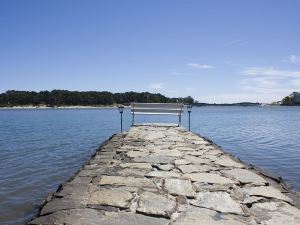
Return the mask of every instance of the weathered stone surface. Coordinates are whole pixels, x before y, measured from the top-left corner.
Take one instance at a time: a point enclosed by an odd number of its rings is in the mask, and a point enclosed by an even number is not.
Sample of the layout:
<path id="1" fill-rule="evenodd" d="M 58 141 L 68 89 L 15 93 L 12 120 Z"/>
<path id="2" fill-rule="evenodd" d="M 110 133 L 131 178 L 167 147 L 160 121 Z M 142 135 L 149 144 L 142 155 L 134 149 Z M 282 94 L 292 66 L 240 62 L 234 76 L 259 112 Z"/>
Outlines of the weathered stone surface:
<path id="1" fill-rule="evenodd" d="M 228 215 L 221 214 L 215 211 L 203 208 L 198 208 L 194 207 L 192 208 L 188 208 L 186 211 L 182 212 L 178 219 L 174 222 L 170 224 L 173 225 L 244 225 L 247 224 L 243 222 L 242 219 L 238 218 L 232 217 Z"/>
<path id="2" fill-rule="evenodd" d="M 183 151 L 181 152 L 190 151 L 195 151 L 195 148 L 187 147 L 183 147 L 185 146 L 181 147 L 176 147 L 176 150 Z"/>
<path id="3" fill-rule="evenodd" d="M 177 167 L 183 172 L 181 173 L 187 173 L 202 172 L 206 172 L 215 170 L 215 168 L 207 165 L 196 165 L 193 164 L 189 165 L 181 165 Z"/>
<path id="4" fill-rule="evenodd" d="M 165 164 L 170 163 L 176 159 L 176 157 L 170 156 L 148 156 L 146 157 L 135 157 L 133 160 L 133 161 L 138 162 L 142 162 L 158 164 L 160 163 Z"/>
<path id="5" fill-rule="evenodd" d="M 192 184 L 196 191 L 229 191 L 236 185 L 232 183 L 223 184 L 217 183 L 207 184 L 209 183 L 195 182 Z"/>
<path id="6" fill-rule="evenodd" d="M 150 163 L 122 163 L 124 164 L 119 164 L 120 167 L 125 168 L 130 168 L 145 169 L 152 169 L 152 167 Z"/>
<path id="7" fill-rule="evenodd" d="M 147 172 L 146 177 L 158 177 L 165 178 L 172 177 L 179 178 L 180 176 L 181 175 L 175 172 L 165 171 L 152 171 L 148 173 Z"/>
<path id="8" fill-rule="evenodd" d="M 114 185 L 113 190 L 127 191 L 133 193 L 138 191 L 139 189 L 139 187 L 125 186 L 121 186 L 115 187 Z M 97 186 L 95 190 L 99 190 L 99 186 Z M 100 188 L 101 189 L 102 189 L 101 185 Z"/>
<path id="9" fill-rule="evenodd" d="M 156 132 L 150 132 L 152 131 L 145 132 L 140 134 L 140 138 L 148 141 L 152 141 L 156 139 L 159 139 L 160 140 L 164 138 L 165 137 L 167 136 L 164 134 L 165 133 L 156 129 Z"/>
<path id="10" fill-rule="evenodd" d="M 197 194 L 196 193 L 193 188 L 191 183 L 189 180 L 171 179 L 166 179 L 165 182 L 164 187 L 170 194 L 187 196 L 189 197 L 193 197 Z"/>
<path id="11" fill-rule="evenodd" d="M 243 212 L 239 204 L 234 201 L 227 192 L 198 192 L 196 196 L 196 200 L 191 200 L 190 203 L 196 206 L 205 207 L 205 208 L 212 209 L 216 211 L 226 213 L 243 214 Z"/>
<path id="12" fill-rule="evenodd" d="M 184 176 L 187 178 L 191 179 L 192 181 L 208 183 L 228 184 L 235 183 L 234 181 L 228 178 L 222 176 L 218 174 L 210 173 L 194 173 L 190 174 L 185 174 Z"/>
<path id="13" fill-rule="evenodd" d="M 169 220 L 163 218 L 159 218 L 151 217 L 133 213 L 107 213 L 107 216 L 101 221 L 100 221 L 99 225 L 140 225 L 144 224 L 151 225 L 167 225 L 169 224 Z"/>
<path id="14" fill-rule="evenodd" d="M 124 177 L 118 176 L 102 176 L 99 183 L 101 185 L 122 185 L 127 186 L 146 187 L 155 187 L 154 183 L 149 179 L 145 178 Z"/>
<path id="15" fill-rule="evenodd" d="M 288 197 L 282 193 L 277 189 L 273 188 L 275 187 L 267 186 L 260 186 L 258 187 L 249 187 L 241 188 L 240 191 L 245 194 L 251 196 L 260 196 L 269 198 L 273 198 L 283 200 L 288 202 L 292 202 L 292 200 Z"/>
<path id="16" fill-rule="evenodd" d="M 136 151 L 130 151 L 126 153 L 128 157 L 134 158 L 135 157 L 145 157 L 149 155 L 149 153 L 148 152 Z"/>
<path id="17" fill-rule="evenodd" d="M 79 184 L 82 185 L 86 185 L 90 184 L 91 180 L 92 182 L 92 177 L 85 177 L 78 176 L 74 177 L 74 179 L 67 183 L 73 185 Z"/>
<path id="18" fill-rule="evenodd" d="M 190 163 L 199 165 L 200 164 L 207 164 L 211 162 L 210 160 L 205 158 L 193 156 L 191 155 L 187 155 L 183 157 L 185 158 L 184 159 L 188 160 Z"/>
<path id="19" fill-rule="evenodd" d="M 228 176 L 233 178 L 233 179 L 238 181 L 244 184 L 251 183 L 255 185 L 263 185 L 267 183 L 267 181 L 263 178 L 255 173 L 245 169 L 234 169 L 230 170 L 223 170 L 222 173 Z"/>
<path id="20" fill-rule="evenodd" d="M 132 200 L 133 196 L 130 192 L 126 191 L 115 190 L 107 189 L 104 189 L 96 191 L 92 193 L 91 194 L 89 201 L 88 199 L 88 204 L 106 205 L 111 206 L 119 207 L 124 208 L 128 208 L 129 206 L 129 202 Z"/>
<path id="21" fill-rule="evenodd" d="M 131 176 L 136 177 L 134 176 L 140 177 L 144 177 L 146 174 L 147 172 L 148 174 L 149 170 L 137 169 L 130 169 L 126 168 L 128 169 L 124 169 L 117 172 L 118 174 L 126 176 Z"/>
<path id="22" fill-rule="evenodd" d="M 207 146 L 202 149 L 207 151 L 206 152 L 205 154 L 208 155 L 223 155 L 224 153 L 224 152 L 220 150 L 215 148 L 216 147 L 211 146 Z"/>
<path id="23" fill-rule="evenodd" d="M 137 211 L 143 213 L 151 215 L 159 215 L 161 216 L 170 217 L 171 212 L 175 210 L 176 205 L 176 201 L 172 198 L 169 196 L 167 196 L 150 192 L 144 192 L 140 195 L 140 199 L 139 199 Z"/>
<path id="24" fill-rule="evenodd" d="M 152 155 L 155 156 L 168 156 L 177 157 L 181 157 L 182 155 L 182 153 L 180 151 L 176 150 L 155 150 Z"/>
<path id="25" fill-rule="evenodd" d="M 61 210 L 71 209 L 80 208 L 84 208 L 87 204 L 87 200 L 70 198 L 57 198 L 53 199 L 44 206 L 41 211 L 40 214 L 43 215 L 55 212 Z"/>
<path id="26" fill-rule="evenodd" d="M 205 153 L 202 151 L 198 150 L 196 151 L 188 151 L 186 154 L 194 156 L 201 156 Z"/>
<path id="27" fill-rule="evenodd" d="M 87 194 L 90 187 L 90 185 L 78 183 L 66 183 L 58 193 L 55 193 L 55 196 L 60 197 L 66 197 L 80 199 L 85 199 L 87 198 Z"/>
<path id="28" fill-rule="evenodd" d="M 78 174 L 79 177 L 92 177 L 97 176 L 97 175 L 102 173 L 106 170 L 105 168 L 101 168 L 101 169 L 90 170 L 88 169 L 84 170 L 86 169 L 80 171 Z"/>
<path id="29" fill-rule="evenodd" d="M 133 126 L 129 132 L 115 136 L 104 145 L 73 179 L 64 184 L 62 188 L 49 199 L 40 212 L 40 217 L 31 222 L 31 224 L 55 225 L 59 224 L 106 225 L 196 225 L 202 224 L 209 225 L 222 224 L 229 225 L 245 224 L 250 225 L 265 224 L 299 224 L 299 210 L 291 205 L 297 205 L 297 201 L 287 204 L 292 200 L 272 186 L 261 186 L 268 185 L 264 178 L 249 170 L 240 162 L 228 155 L 216 146 L 196 135 L 181 128 L 170 126 L 147 125 L 147 126 Z M 270 185 L 274 185 L 270 180 Z"/>
<path id="30" fill-rule="evenodd" d="M 242 168 L 246 167 L 244 165 L 235 161 L 231 158 L 228 156 L 223 156 L 219 158 L 217 158 L 214 162 L 214 163 L 220 165 L 224 167 L 229 167 Z"/>
<path id="31" fill-rule="evenodd" d="M 104 213 L 100 211 L 92 209 L 74 209 L 72 210 L 66 210 L 58 212 L 45 216 L 40 217 L 36 219 L 29 223 L 33 225 L 41 225 L 39 224 L 48 225 L 66 224 L 79 225 L 140 225 L 144 224 L 151 225 L 169 225 L 169 220 L 162 218 L 158 218 L 146 216 L 134 213 L 116 213 L 114 212 Z"/>
<path id="32" fill-rule="evenodd" d="M 180 165 L 184 165 L 192 163 L 191 162 L 185 159 L 177 159 L 176 161 L 175 159 L 175 164 L 176 166 Z"/>
<path id="33" fill-rule="evenodd" d="M 59 211 L 49 215 L 39 217 L 30 222 L 29 223 L 29 224 L 36 225 L 42 225 L 40 224 L 47 225 L 65 224 L 82 225 L 97 225 L 99 224 L 99 220 L 103 217 L 103 213 L 99 211 L 92 209 L 84 208 L 86 209 L 75 209 L 65 210 Z"/>
<path id="34" fill-rule="evenodd" d="M 165 165 L 159 165 L 158 167 L 160 170 L 169 171 L 173 169 L 175 167 L 173 165 L 167 164 Z"/>
<path id="35" fill-rule="evenodd" d="M 257 221 L 265 225 L 299 225 L 300 223 L 300 210 L 284 202 L 266 202 L 262 203 L 258 203 L 254 204 L 251 208 L 252 213 L 257 217 Z"/>
<path id="36" fill-rule="evenodd" d="M 251 197 L 248 197 L 243 200 L 243 204 L 250 204 L 255 203 L 261 200 L 263 200 L 263 198 L 261 197 L 249 196 Z"/>

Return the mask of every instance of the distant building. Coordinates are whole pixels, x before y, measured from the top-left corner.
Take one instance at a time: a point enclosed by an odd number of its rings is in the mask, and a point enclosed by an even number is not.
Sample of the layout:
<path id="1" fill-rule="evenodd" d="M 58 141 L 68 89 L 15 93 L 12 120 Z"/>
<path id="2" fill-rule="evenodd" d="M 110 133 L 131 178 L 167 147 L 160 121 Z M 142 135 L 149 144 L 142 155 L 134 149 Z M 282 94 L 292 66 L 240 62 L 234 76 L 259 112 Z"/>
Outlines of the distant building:
<path id="1" fill-rule="evenodd" d="M 292 97 L 294 98 L 294 103 L 300 103 L 300 92 L 294 92 L 289 96 Z"/>

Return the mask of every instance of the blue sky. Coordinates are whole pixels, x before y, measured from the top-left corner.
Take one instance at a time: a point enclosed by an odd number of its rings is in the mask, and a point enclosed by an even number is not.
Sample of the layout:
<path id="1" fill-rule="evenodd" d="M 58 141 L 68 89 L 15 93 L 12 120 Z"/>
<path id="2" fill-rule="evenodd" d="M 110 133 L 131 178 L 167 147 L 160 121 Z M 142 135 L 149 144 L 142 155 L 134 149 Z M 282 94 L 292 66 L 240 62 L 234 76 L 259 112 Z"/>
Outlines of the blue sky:
<path id="1" fill-rule="evenodd" d="M 225 1 L 210 0 L 204 1 L 180 0 L 124 0 L 90 1 L 63 0 L 33 1 L 0 0 L 0 93 L 10 89 L 19 90 L 42 90 L 63 89 L 84 91 L 88 90 L 120 92 L 129 91 L 140 91 L 159 92 L 168 96 L 192 96 L 200 102 L 231 102 L 248 101 L 269 102 L 279 100 L 293 91 L 300 91 L 300 1 L 282 0 L 275 1 L 271 0 Z"/>

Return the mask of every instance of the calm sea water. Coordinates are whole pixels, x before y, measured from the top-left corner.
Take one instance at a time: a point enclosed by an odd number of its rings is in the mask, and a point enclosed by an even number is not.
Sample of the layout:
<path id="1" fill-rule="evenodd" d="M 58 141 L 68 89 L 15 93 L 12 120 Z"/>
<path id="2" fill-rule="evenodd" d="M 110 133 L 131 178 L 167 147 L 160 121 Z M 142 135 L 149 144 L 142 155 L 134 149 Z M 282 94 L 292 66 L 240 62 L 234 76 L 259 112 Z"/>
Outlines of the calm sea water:
<path id="1" fill-rule="evenodd" d="M 59 184 L 65 181 L 79 169 L 81 165 L 85 162 L 101 143 L 113 134 L 119 132 L 119 114 L 117 109 L 47 109 L 27 110 L 0 110 L 0 224 L 22 224 L 33 216 L 37 212 L 37 207 L 49 192 L 55 191 Z M 281 176 L 297 190 L 300 191 L 300 107 L 203 107 L 192 109 L 192 131 L 196 132 L 213 140 L 225 150 L 234 154 L 246 162 L 251 163 L 271 172 L 275 175 Z M 157 117 L 137 117 L 138 122 L 162 121 L 167 122 L 176 122 L 176 118 L 156 116 Z M 131 120 L 129 112 L 127 109 L 124 114 L 124 127 L 128 130 Z M 187 126 L 187 115 L 185 113 L 182 125 Z"/>

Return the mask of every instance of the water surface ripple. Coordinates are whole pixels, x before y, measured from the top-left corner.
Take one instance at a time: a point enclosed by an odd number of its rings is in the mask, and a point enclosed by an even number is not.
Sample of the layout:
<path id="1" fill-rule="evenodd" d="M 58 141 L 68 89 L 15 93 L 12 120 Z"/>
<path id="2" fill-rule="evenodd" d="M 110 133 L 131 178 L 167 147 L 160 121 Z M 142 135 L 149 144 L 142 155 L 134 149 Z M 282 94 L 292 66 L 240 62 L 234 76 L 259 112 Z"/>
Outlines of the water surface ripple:
<path id="1" fill-rule="evenodd" d="M 29 110 L 0 110 L 0 224 L 11 225 L 24 223 L 35 214 L 38 206 L 49 192 L 55 191 L 59 184 L 64 182 L 78 170 L 83 163 L 87 160 L 100 144 L 114 133 L 119 132 L 119 114 L 117 109 L 46 109 Z M 248 163 L 254 164 L 278 176 L 282 176 L 287 182 L 293 185 L 296 190 L 300 191 L 300 107 L 202 107 L 193 109 L 191 127 L 193 131 L 211 139 L 225 150 L 235 155 Z M 136 121 L 141 122 L 163 121 L 168 122 L 176 122 L 175 118 L 158 116 L 151 117 L 139 116 Z M 124 127 L 128 130 L 131 120 L 129 110 L 124 111 Z M 187 127 L 187 115 L 183 116 L 183 125 Z"/>

